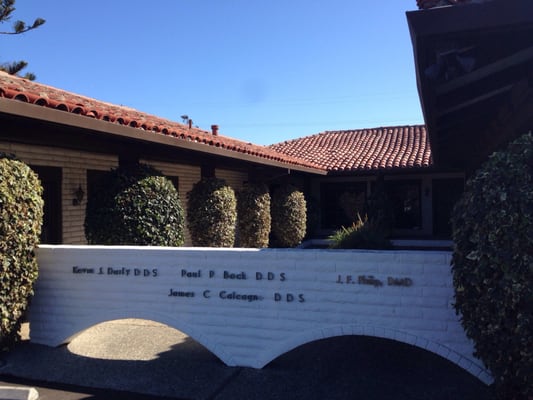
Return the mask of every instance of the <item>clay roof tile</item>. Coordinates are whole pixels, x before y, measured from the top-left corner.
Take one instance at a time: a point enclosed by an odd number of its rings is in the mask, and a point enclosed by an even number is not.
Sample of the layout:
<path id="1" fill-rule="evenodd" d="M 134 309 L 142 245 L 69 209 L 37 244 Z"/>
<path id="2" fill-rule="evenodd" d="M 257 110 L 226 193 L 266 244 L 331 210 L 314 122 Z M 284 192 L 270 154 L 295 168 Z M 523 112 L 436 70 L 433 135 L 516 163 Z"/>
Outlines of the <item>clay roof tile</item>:
<path id="1" fill-rule="evenodd" d="M 326 131 L 318 134 L 276 144 L 269 146 L 274 150 L 315 163 L 330 171 L 344 171 L 349 172 L 375 170 L 386 170 L 404 168 L 424 168 L 432 165 L 431 151 L 425 126 L 421 125 L 413 126 L 398 126 L 356 130 L 334 131 Z"/>

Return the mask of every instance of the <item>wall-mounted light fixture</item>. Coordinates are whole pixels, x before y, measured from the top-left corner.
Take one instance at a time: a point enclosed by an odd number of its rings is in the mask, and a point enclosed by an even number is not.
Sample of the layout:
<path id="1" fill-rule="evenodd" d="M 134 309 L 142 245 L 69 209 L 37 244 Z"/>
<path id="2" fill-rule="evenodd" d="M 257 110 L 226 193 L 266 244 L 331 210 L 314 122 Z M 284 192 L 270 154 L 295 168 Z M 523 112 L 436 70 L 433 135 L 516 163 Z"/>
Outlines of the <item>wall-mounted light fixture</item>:
<path id="1" fill-rule="evenodd" d="M 79 206 L 83 200 L 85 193 L 80 185 L 73 193 L 75 197 L 74 198 L 71 203 L 75 206 Z"/>

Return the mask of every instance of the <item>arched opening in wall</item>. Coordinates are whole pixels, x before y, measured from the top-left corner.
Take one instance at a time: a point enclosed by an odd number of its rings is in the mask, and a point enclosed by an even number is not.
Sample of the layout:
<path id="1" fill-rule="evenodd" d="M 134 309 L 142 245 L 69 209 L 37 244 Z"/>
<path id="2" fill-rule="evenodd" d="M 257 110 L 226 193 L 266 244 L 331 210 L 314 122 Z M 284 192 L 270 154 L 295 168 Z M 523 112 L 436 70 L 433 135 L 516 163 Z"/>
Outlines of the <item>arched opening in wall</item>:
<path id="1" fill-rule="evenodd" d="M 105 360 L 140 361 L 151 361 L 163 358 L 170 358 L 188 360 L 194 357 L 195 360 L 203 362 L 207 361 L 220 362 L 210 351 L 185 333 L 162 323 L 150 320 L 129 318 L 104 322 L 93 326 L 76 335 L 66 346 L 70 353 L 83 357 Z"/>
<path id="2" fill-rule="evenodd" d="M 10 352 L 8 357 L 2 359 L 2 374 L 14 377 L 55 384 L 66 384 L 86 388 L 97 388 L 99 395 L 93 398 L 115 399 L 146 398 L 165 398 L 208 399 L 234 375 L 238 369 L 225 366 L 219 359 L 206 348 L 186 334 L 167 325 L 150 320 L 140 319 L 119 319 L 96 324 L 78 333 L 68 344 L 56 347 L 31 343 L 31 325 L 24 324 L 23 341 Z M 122 395 L 117 397 L 108 393 L 108 388 Z M 91 389 L 83 389 L 83 393 L 92 393 Z"/>
<path id="3" fill-rule="evenodd" d="M 94 325 L 81 333 L 66 346 L 54 347 L 27 344 L 10 352 L 2 371 L 6 375 L 24 376 L 34 379 L 134 392 L 154 394 L 170 398 L 279 399 L 351 399 L 396 400 L 419 399 L 443 400 L 458 399 L 464 400 L 491 399 L 488 387 L 468 372 L 443 358 L 420 348 L 387 339 L 363 336 L 341 336 L 314 341 L 298 347 L 279 357 L 261 369 L 226 366 L 205 348 L 181 332 L 150 320 L 122 319 Z"/>
<path id="4" fill-rule="evenodd" d="M 301 398 L 330 398 L 327 393 L 342 393 L 342 398 L 395 399 L 421 398 L 432 399 L 469 399 L 490 398 L 488 387 L 464 369 L 440 356 L 418 347 L 392 340 L 366 336 L 340 336 L 314 341 L 300 346 L 280 356 L 263 368 L 272 373 L 280 374 L 284 371 L 292 371 L 292 375 L 306 377 L 306 382 L 291 382 L 290 384 L 299 386 Z"/>

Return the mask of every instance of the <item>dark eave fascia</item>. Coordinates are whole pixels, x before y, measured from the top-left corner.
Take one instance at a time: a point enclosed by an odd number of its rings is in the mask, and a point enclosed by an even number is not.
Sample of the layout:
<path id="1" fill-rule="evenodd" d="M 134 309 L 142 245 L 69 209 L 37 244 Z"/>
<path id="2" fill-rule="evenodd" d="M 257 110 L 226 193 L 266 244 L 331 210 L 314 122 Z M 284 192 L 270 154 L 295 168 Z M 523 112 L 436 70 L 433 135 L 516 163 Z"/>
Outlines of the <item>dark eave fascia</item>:
<path id="1" fill-rule="evenodd" d="M 480 3 L 469 3 L 460 5 L 440 7 L 424 10 L 411 11 L 406 13 L 412 44 L 417 85 L 422 110 L 430 141 L 434 145 L 433 154 L 435 163 L 439 164 L 441 159 L 440 148 L 436 145 L 439 126 L 437 122 L 443 111 L 438 112 L 437 107 L 438 96 L 460 88 L 515 64 L 526 61 L 531 58 L 531 48 L 525 49 L 508 57 L 476 70 L 471 73 L 444 84 L 438 85 L 431 84 L 424 76 L 424 72 L 428 65 L 428 55 L 437 40 L 450 39 L 464 34 L 476 36 L 476 32 L 491 32 L 533 26 L 533 2 L 529 0 L 490 0 Z M 483 94 L 480 98 L 471 100 L 483 100 L 511 89 L 503 86 Z M 468 102 L 456 107 L 468 106 Z"/>
<path id="2" fill-rule="evenodd" d="M 318 175 L 326 175 L 327 171 L 315 168 L 269 159 L 206 144 L 186 140 L 151 132 L 147 132 L 140 129 L 82 116 L 15 100 L 0 98 L 0 113 L 6 114 L 77 128 L 94 132 L 98 134 L 109 135 L 129 140 L 149 142 L 171 147 L 215 155 L 262 165 Z"/>
<path id="3" fill-rule="evenodd" d="M 437 7 L 431 9 L 411 11 L 406 13 L 412 39 L 416 37 L 425 37 L 471 31 L 500 29 L 506 26 L 526 25 L 533 23 L 532 5 L 530 0 L 491 0 L 480 3 L 474 2 L 460 5 Z"/>
<path id="4" fill-rule="evenodd" d="M 428 90 L 428 83 L 423 71 L 428 67 L 427 52 L 438 38 L 452 37 L 459 33 L 468 33 L 472 34 L 477 31 L 489 31 L 510 29 L 512 27 L 533 25 L 533 2 L 529 0 L 491 0 L 481 3 L 470 3 L 462 5 L 439 7 L 426 10 L 411 11 L 406 13 L 412 43 L 418 90 L 426 124 L 430 129 L 433 121 L 430 114 L 432 110 L 432 95 L 437 95 L 451 91 L 479 79 L 485 78 L 498 71 L 513 65 L 530 60 L 533 53 L 533 48 L 527 48 L 508 57 L 476 70 L 471 73 L 447 83 L 434 88 L 434 94 Z"/>

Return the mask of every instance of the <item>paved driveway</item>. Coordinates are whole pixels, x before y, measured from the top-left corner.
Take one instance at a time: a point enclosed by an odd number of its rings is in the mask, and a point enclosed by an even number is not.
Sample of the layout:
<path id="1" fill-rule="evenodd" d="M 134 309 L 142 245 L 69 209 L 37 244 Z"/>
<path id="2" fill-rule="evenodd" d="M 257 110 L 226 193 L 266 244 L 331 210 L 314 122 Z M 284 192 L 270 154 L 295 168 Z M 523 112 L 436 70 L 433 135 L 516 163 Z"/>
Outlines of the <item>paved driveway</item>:
<path id="1" fill-rule="evenodd" d="M 278 358 L 261 370 L 226 366 L 199 344 L 180 332 L 166 326 L 143 320 L 121 320 L 98 325 L 86 331 L 66 346 L 51 348 L 25 341 L 4 358 L 0 373 L 5 377 L 13 377 L 88 387 L 117 390 L 183 399 L 211 399 L 215 400 L 238 399 L 298 399 L 425 400 L 490 399 L 488 388 L 481 382 L 457 366 L 433 354 L 405 344 L 369 337 L 342 337 L 327 339 L 302 346 Z M 104 399 L 97 396 L 77 398 Z"/>

